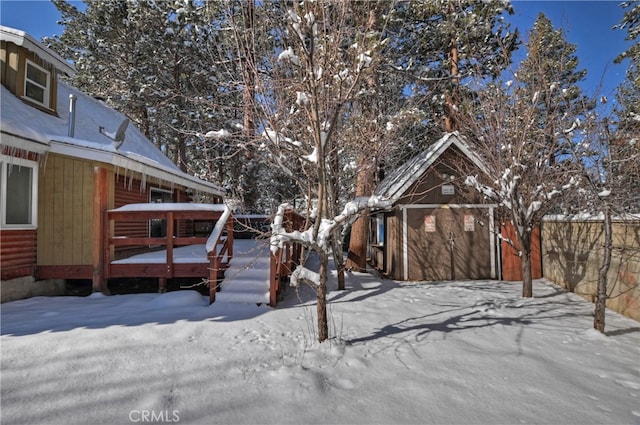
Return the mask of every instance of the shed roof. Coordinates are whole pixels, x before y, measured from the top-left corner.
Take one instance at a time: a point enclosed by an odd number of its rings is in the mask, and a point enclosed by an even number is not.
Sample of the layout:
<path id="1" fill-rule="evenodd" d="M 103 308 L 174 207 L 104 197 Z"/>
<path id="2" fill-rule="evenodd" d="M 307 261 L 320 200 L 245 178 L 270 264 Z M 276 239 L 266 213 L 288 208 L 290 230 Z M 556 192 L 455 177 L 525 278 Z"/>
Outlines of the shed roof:
<path id="1" fill-rule="evenodd" d="M 421 178 L 421 177 L 437 160 L 447 149 L 453 145 L 457 147 L 469 160 L 481 170 L 487 174 L 487 171 L 479 156 L 469 147 L 464 138 L 457 132 L 453 132 L 446 134 L 426 149 L 399 167 L 382 181 L 375 191 L 375 195 L 388 200 L 394 203 L 403 196 L 410 187 Z"/>

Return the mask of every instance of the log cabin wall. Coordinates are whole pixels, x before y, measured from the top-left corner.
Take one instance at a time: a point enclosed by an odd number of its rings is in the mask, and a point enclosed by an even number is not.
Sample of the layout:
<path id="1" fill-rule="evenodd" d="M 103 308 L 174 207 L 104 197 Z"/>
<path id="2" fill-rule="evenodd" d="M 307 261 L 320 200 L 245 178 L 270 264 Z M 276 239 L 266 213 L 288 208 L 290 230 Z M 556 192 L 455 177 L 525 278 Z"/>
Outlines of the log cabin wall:
<path id="1" fill-rule="evenodd" d="M 142 187 L 141 180 L 119 175 L 115 176 L 114 199 L 114 203 L 113 208 L 118 208 L 124 205 L 135 203 L 145 203 L 149 202 L 149 191 Z M 117 236 L 142 237 L 149 237 L 149 223 L 137 221 L 131 222 L 126 222 L 122 221 L 115 224 L 114 235 Z"/>
<path id="2" fill-rule="evenodd" d="M 114 204 L 113 208 L 118 208 L 124 205 L 135 203 L 147 203 L 151 201 L 150 196 L 152 190 L 168 191 L 172 202 L 191 202 L 191 199 L 182 188 L 172 188 L 166 185 L 153 184 L 147 183 L 144 188 L 140 179 L 131 178 L 127 176 L 115 175 Z M 149 237 L 150 227 L 149 222 L 137 222 L 117 222 L 114 232 L 115 236 L 144 237 Z M 178 220 L 176 224 L 177 236 L 191 236 L 194 232 L 194 220 Z"/>
<path id="3" fill-rule="evenodd" d="M 36 265 L 36 254 L 37 230 L 0 230 L 0 280 L 7 280 L 24 276 L 33 276 Z"/>
<path id="4" fill-rule="evenodd" d="M 7 280 L 25 276 L 33 276 L 37 262 L 37 229 L 2 229 L 0 232 L 0 280 Z M 41 158 L 39 154 L 22 149 L 14 148 L 10 148 L 3 145 L 0 149 L 1 154 L 38 162 Z"/>

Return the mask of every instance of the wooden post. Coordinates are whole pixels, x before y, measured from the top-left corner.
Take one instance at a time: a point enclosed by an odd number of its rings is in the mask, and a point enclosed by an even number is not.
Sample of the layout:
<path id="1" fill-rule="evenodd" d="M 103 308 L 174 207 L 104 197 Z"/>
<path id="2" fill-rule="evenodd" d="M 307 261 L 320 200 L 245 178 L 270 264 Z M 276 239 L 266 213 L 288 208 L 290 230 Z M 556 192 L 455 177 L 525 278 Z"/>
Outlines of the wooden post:
<path id="1" fill-rule="evenodd" d="M 233 215 L 230 215 L 228 220 L 227 223 L 227 254 L 228 262 L 230 261 L 233 256 L 234 234 L 233 236 L 234 223 L 234 219 Z"/>
<path id="2" fill-rule="evenodd" d="M 92 218 L 93 222 L 92 259 L 92 267 L 93 271 L 92 286 L 93 292 L 101 292 L 108 294 L 107 282 L 105 275 L 105 258 L 109 260 L 109 247 L 108 240 L 110 236 L 109 228 L 105 213 L 108 205 L 109 181 L 109 174 L 107 170 L 101 167 L 94 167 L 93 194 L 93 209 Z"/>
<path id="3" fill-rule="evenodd" d="M 166 278 L 173 277 L 174 261 L 173 255 L 174 247 L 174 234 L 175 230 L 174 221 L 174 215 L 173 211 L 167 211 L 165 216 L 166 224 Z"/>
<path id="4" fill-rule="evenodd" d="M 292 253 L 293 244 L 288 242 L 287 244 L 286 242 L 286 257 L 285 255 L 286 270 L 287 276 L 291 275 L 291 274 L 293 270 L 292 257 L 291 253 Z"/>
<path id="5" fill-rule="evenodd" d="M 208 254 L 209 256 L 209 284 L 209 288 L 210 304 L 214 303 L 216 295 L 217 289 L 218 274 L 219 262 L 217 254 L 214 247 L 214 251 Z"/>
<path id="6" fill-rule="evenodd" d="M 281 256 L 281 249 L 278 249 L 275 255 L 271 250 L 270 253 L 270 298 L 269 305 L 272 307 L 276 307 L 277 301 L 277 294 L 279 287 L 279 278 L 280 278 L 278 270 Z"/>

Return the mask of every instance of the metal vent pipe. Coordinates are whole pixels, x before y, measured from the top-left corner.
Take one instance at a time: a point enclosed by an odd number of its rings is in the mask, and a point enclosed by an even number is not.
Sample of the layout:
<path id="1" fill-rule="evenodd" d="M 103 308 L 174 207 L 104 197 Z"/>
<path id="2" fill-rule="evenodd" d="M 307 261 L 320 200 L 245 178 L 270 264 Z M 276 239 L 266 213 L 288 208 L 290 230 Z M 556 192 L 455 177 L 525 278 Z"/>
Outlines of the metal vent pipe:
<path id="1" fill-rule="evenodd" d="M 77 97 L 73 94 L 69 94 L 69 115 L 68 132 L 68 136 L 70 137 L 74 137 L 75 128 L 76 106 L 76 101 Z"/>

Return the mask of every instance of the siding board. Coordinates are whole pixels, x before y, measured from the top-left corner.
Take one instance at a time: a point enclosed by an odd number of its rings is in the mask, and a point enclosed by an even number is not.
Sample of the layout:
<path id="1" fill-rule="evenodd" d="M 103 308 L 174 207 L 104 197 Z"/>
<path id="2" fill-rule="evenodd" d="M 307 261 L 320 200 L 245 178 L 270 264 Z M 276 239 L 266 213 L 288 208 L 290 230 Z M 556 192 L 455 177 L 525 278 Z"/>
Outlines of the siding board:
<path id="1" fill-rule="evenodd" d="M 66 265 L 91 264 L 92 218 L 92 197 L 93 165 L 87 161 L 53 155 L 49 155 L 44 164 L 44 169 L 40 176 L 39 217 L 38 248 L 38 265 Z"/>

